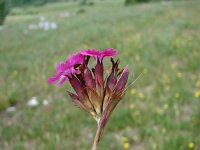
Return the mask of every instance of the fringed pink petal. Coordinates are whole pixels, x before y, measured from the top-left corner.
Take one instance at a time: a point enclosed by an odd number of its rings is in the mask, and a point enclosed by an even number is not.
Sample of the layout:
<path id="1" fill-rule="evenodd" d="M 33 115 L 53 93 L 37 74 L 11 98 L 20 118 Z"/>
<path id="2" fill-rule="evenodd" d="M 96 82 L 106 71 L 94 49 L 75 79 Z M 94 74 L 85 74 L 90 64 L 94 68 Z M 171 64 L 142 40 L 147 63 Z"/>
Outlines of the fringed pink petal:
<path id="1" fill-rule="evenodd" d="M 57 80 L 59 80 L 57 84 L 58 85 L 60 85 L 64 83 L 67 79 L 67 77 L 65 76 L 73 77 L 71 76 L 77 74 L 78 71 L 74 68 L 78 65 L 79 65 L 83 64 L 84 60 L 84 56 L 79 53 L 76 54 L 72 55 L 68 57 L 68 59 L 64 62 L 59 63 L 56 67 L 57 75 L 56 73 L 53 77 L 49 78 L 48 83 L 52 83 L 56 81 Z"/>
<path id="2" fill-rule="evenodd" d="M 62 62 L 60 62 L 56 67 L 56 71 L 59 72 L 64 72 L 62 71 L 66 69 L 66 64 Z"/>
<path id="3" fill-rule="evenodd" d="M 101 60 L 105 57 L 109 56 L 109 57 L 113 56 L 117 54 L 117 51 L 116 50 L 111 48 L 106 48 L 108 49 L 103 49 L 105 50 L 101 51 L 100 61 Z"/>
<path id="4" fill-rule="evenodd" d="M 91 56 L 95 58 L 97 60 L 98 58 L 101 62 L 103 58 L 107 56 L 112 56 L 116 55 L 117 51 L 114 49 L 106 49 L 102 51 L 99 51 L 95 49 L 90 50 L 90 49 L 84 51 L 82 51 L 84 50 L 80 51 L 80 55 L 81 54 L 85 56 Z"/>
<path id="5" fill-rule="evenodd" d="M 99 51 L 95 49 L 90 49 L 86 50 L 81 50 L 80 53 L 81 54 L 85 56 L 100 56 L 101 55 L 100 51 Z"/>
<path id="6" fill-rule="evenodd" d="M 66 76 L 62 76 L 57 83 L 58 86 L 62 85 L 68 78 Z"/>
<path id="7" fill-rule="evenodd" d="M 84 56 L 79 53 L 69 56 L 67 60 L 66 61 L 66 66 L 70 68 L 78 64 L 82 64 L 84 61 Z"/>
<path id="8" fill-rule="evenodd" d="M 53 76 L 48 79 L 48 84 L 52 84 L 53 83 L 60 78 L 61 74 L 59 72 L 58 74 L 54 74 Z"/>

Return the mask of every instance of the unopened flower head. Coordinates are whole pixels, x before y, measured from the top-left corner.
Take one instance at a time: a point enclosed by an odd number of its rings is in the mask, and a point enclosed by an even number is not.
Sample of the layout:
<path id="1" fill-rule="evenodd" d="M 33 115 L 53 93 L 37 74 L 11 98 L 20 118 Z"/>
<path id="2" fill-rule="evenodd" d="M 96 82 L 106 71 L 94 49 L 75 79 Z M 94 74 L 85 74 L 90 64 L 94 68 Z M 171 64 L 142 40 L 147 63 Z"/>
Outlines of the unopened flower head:
<path id="1" fill-rule="evenodd" d="M 122 98 L 126 90 L 125 87 L 128 79 L 129 71 L 127 67 L 123 69 L 119 69 L 120 60 L 118 58 L 116 61 L 112 58 L 111 58 L 111 62 L 112 66 L 109 74 L 105 76 L 105 71 L 103 63 L 103 59 L 106 57 L 111 57 L 115 55 L 118 53 L 115 49 L 106 49 L 102 51 L 99 51 L 95 49 L 83 50 L 69 57 L 66 61 L 59 64 L 56 68 L 57 73 L 50 78 L 48 82 L 52 83 L 58 80 L 58 85 L 63 84 L 67 79 L 76 93 L 74 93 L 67 91 L 72 100 L 77 106 L 90 113 L 97 122 L 100 129 L 98 137 L 98 141 L 106 124 L 112 112 L 116 106 Z M 89 66 L 90 57 L 93 57 L 95 61 L 95 66 L 91 68 Z"/>

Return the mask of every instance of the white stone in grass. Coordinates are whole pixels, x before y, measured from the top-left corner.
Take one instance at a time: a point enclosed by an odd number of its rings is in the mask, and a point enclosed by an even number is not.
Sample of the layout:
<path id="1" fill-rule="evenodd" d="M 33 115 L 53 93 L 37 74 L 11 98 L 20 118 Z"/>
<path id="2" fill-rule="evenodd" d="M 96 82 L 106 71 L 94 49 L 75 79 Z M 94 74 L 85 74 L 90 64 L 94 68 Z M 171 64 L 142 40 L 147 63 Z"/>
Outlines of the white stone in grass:
<path id="1" fill-rule="evenodd" d="M 38 26 L 34 24 L 31 24 L 27 27 L 31 30 L 34 30 L 38 29 Z"/>
<path id="2" fill-rule="evenodd" d="M 44 27 L 45 22 L 42 21 L 38 23 L 38 27 L 41 29 L 45 28 Z"/>
<path id="3" fill-rule="evenodd" d="M 69 17 L 70 15 L 70 13 L 68 12 L 64 12 L 60 14 L 60 17 Z"/>
<path id="4" fill-rule="evenodd" d="M 16 111 L 16 107 L 12 106 L 10 108 L 9 106 L 6 110 L 6 112 L 9 112 L 7 113 L 11 112 L 15 112 Z"/>
<path id="5" fill-rule="evenodd" d="M 57 28 L 57 26 L 56 22 L 51 22 L 50 24 L 52 30 L 53 28 L 53 30 Z"/>
<path id="6" fill-rule="evenodd" d="M 49 105 L 49 101 L 45 99 L 44 101 L 43 99 L 43 104 L 44 106 L 48 106 Z"/>
<path id="7" fill-rule="evenodd" d="M 0 30 L 3 30 L 3 26 L 0 26 Z"/>
<path id="8" fill-rule="evenodd" d="M 44 27 L 42 28 L 46 31 L 50 29 L 50 25 L 49 22 L 44 22 Z"/>
<path id="9" fill-rule="evenodd" d="M 39 20 L 41 21 L 45 21 L 47 19 L 43 16 L 40 16 Z"/>
<path id="10" fill-rule="evenodd" d="M 164 0 L 162 0 L 161 3 L 163 5 L 170 5 L 171 3 L 171 2 Z"/>
<path id="11" fill-rule="evenodd" d="M 34 107 L 38 105 L 39 105 L 39 103 L 36 97 L 32 97 L 27 103 L 28 106 L 30 107 Z"/>

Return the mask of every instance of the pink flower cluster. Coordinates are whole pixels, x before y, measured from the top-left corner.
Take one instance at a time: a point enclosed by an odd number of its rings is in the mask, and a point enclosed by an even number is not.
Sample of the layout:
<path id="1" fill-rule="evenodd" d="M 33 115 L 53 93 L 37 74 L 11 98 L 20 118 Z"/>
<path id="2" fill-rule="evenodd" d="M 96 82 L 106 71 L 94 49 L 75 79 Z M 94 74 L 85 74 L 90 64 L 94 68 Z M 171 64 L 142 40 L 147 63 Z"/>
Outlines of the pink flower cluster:
<path id="1" fill-rule="evenodd" d="M 89 112 L 98 123 L 99 128 L 101 129 L 98 136 L 100 137 L 105 126 L 112 112 L 118 103 L 122 98 L 125 92 L 125 86 L 128 79 L 129 71 L 127 67 L 123 69 L 119 69 L 120 60 L 115 61 L 111 58 L 112 67 L 108 75 L 105 77 L 103 61 L 104 57 L 110 57 L 116 55 L 117 51 L 114 49 L 106 49 L 102 51 L 99 51 L 95 49 L 90 50 L 82 50 L 77 53 L 73 55 L 69 56 L 65 62 L 61 62 L 56 68 L 57 73 L 52 76 L 48 81 L 50 84 L 58 80 L 57 85 L 61 85 L 67 80 L 69 81 L 75 92 L 75 93 L 68 92 L 68 93 L 75 104 L 86 111 Z M 94 57 L 95 61 L 95 66 L 90 69 L 88 64 L 90 59 L 90 57 Z"/>

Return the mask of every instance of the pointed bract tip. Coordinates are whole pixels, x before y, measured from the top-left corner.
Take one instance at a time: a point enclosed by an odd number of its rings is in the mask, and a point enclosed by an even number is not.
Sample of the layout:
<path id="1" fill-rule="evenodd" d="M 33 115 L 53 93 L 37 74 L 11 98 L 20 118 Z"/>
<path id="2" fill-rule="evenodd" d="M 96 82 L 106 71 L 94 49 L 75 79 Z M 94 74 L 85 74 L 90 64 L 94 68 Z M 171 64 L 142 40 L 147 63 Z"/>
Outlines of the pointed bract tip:
<path id="1" fill-rule="evenodd" d="M 128 73 L 129 71 L 128 67 L 125 67 L 123 71 L 123 73 Z"/>

